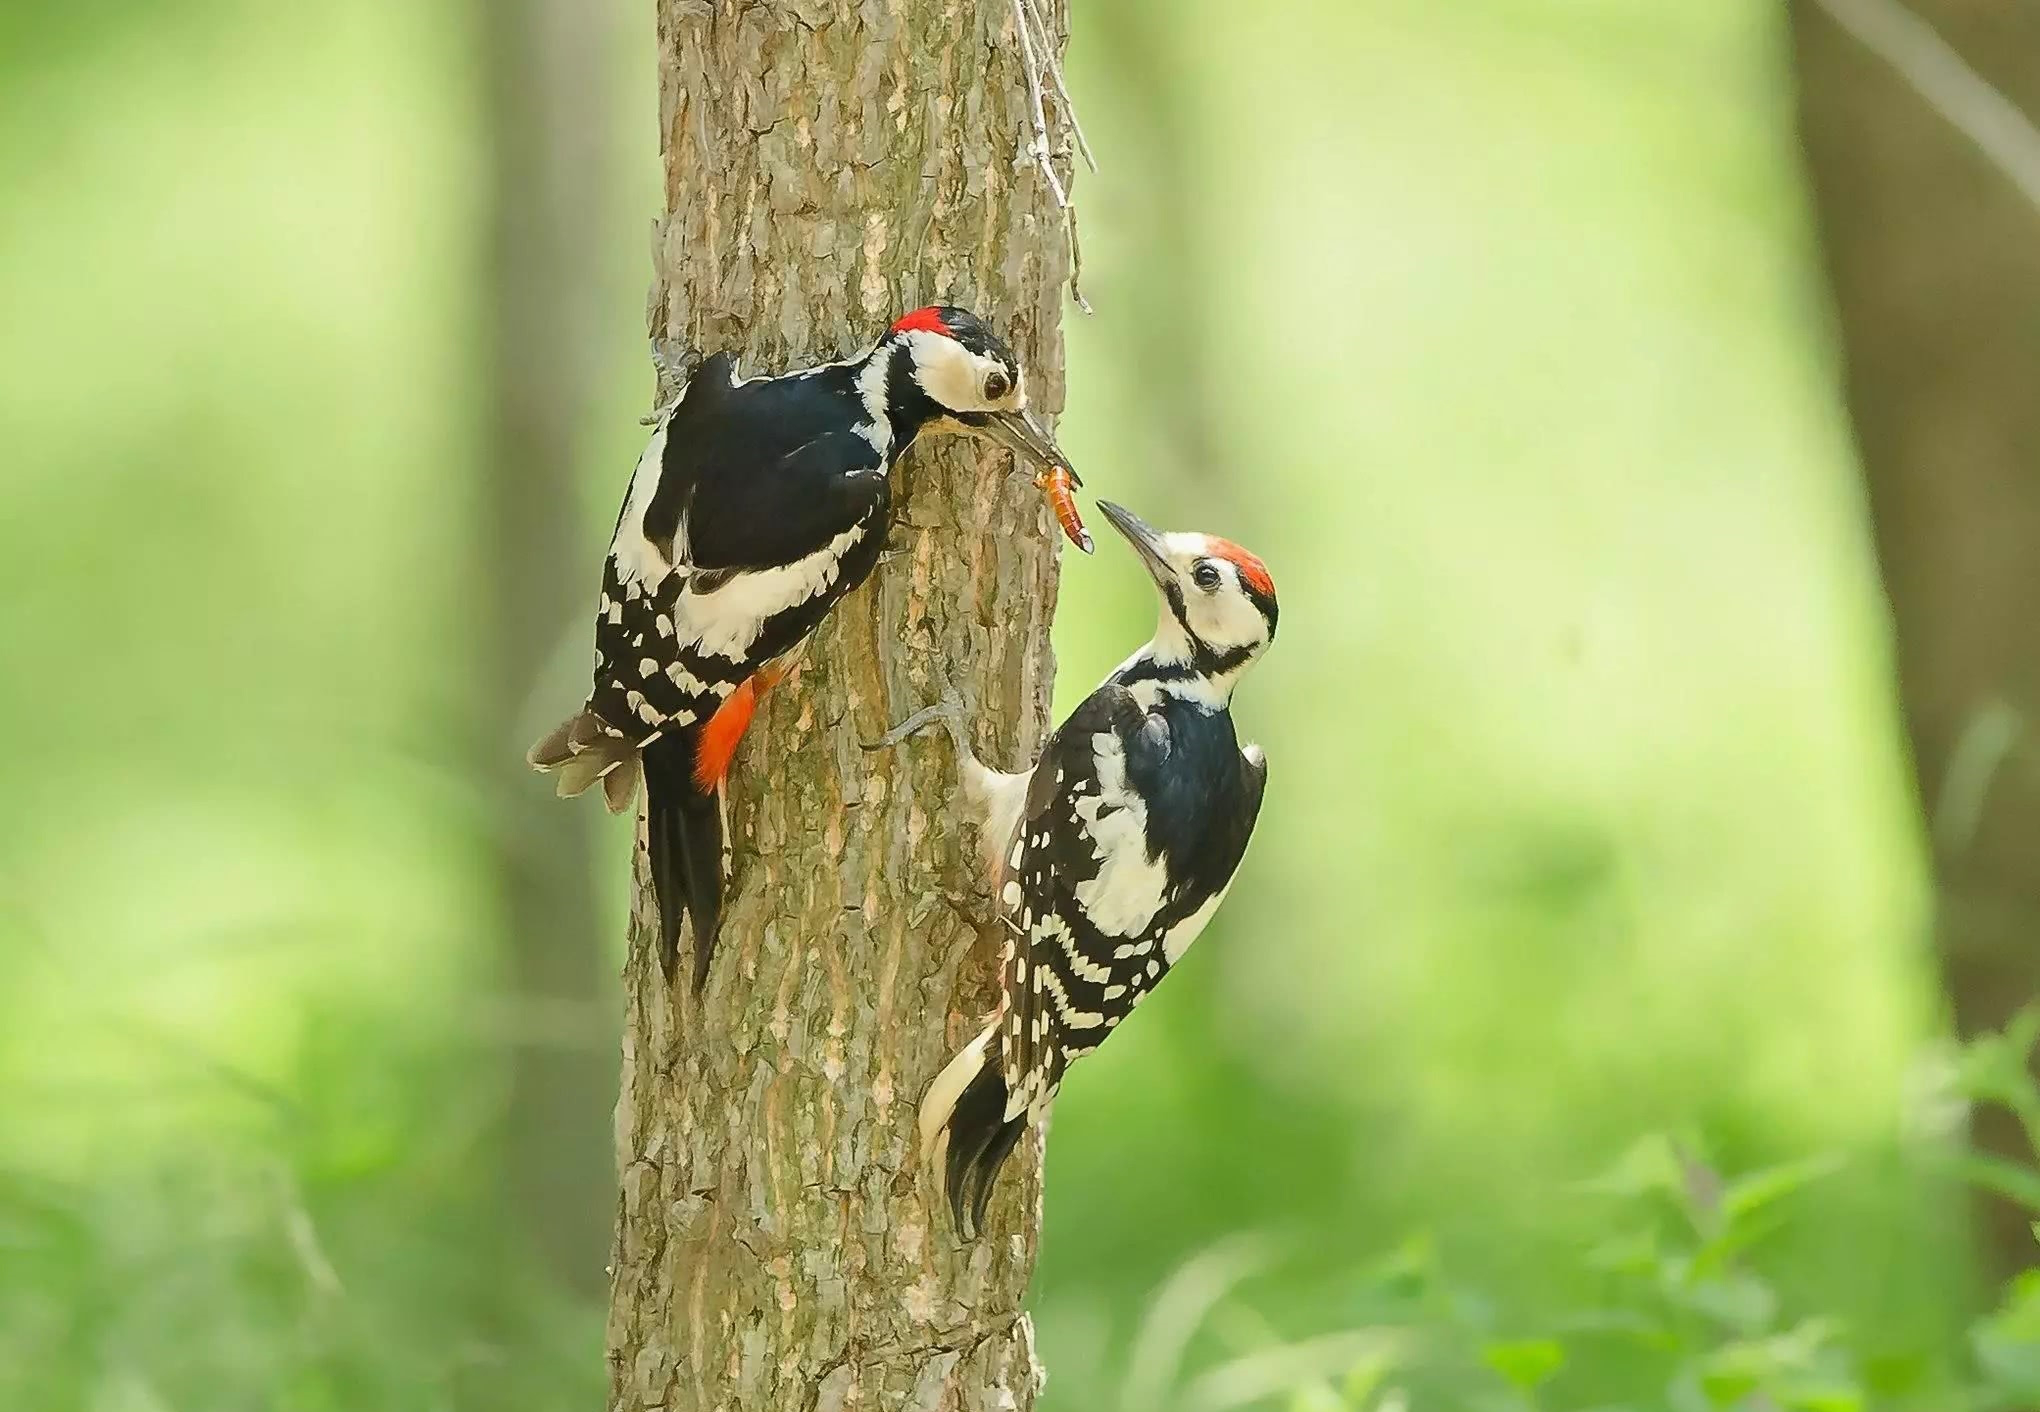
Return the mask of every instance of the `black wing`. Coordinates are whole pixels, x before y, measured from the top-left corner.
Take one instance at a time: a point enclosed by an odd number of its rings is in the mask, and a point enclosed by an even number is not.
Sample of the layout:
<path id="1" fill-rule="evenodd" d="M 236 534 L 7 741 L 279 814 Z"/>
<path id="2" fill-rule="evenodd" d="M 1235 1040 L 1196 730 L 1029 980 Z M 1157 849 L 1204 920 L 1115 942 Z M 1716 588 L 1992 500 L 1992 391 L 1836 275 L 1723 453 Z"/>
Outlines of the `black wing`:
<path id="1" fill-rule="evenodd" d="M 665 549 L 679 540 L 680 558 L 698 570 L 755 569 L 793 562 L 826 546 L 855 517 L 869 491 L 854 483 L 889 470 L 888 455 L 856 428 L 871 424 L 847 367 L 832 366 L 802 375 L 733 384 L 734 360 L 724 353 L 705 361 L 666 424 L 660 483 L 645 516 L 645 536 Z"/>
<path id="2" fill-rule="evenodd" d="M 1242 752 L 1228 712 L 1213 712 L 1183 700 L 1166 698 L 1159 709 L 1170 723 L 1168 757 L 1161 758 L 1148 751 L 1130 755 L 1127 774 L 1149 805 L 1146 822 L 1150 851 L 1168 855 L 1177 885 L 1167 899 L 1156 924 L 1167 934 L 1228 886 L 1245 853 L 1259 810 L 1266 779 L 1265 757 L 1258 748 Z"/>

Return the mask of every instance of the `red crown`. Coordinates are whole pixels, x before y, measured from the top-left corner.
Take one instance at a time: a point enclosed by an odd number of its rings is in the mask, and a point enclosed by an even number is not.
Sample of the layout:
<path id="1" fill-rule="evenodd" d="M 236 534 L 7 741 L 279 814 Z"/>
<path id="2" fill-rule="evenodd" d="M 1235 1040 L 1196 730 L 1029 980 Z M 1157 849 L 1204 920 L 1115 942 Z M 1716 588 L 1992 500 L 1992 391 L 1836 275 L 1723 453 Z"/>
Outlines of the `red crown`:
<path id="1" fill-rule="evenodd" d="M 1262 560 L 1232 541 L 1213 537 L 1208 544 L 1211 552 L 1233 563 L 1237 568 L 1243 581 L 1258 592 L 1271 598 L 1276 596 L 1272 578 Z"/>
<path id="2" fill-rule="evenodd" d="M 891 328 L 891 332 L 898 334 L 914 331 L 927 331 L 946 337 L 954 337 L 944 319 L 940 310 L 937 306 L 929 306 L 914 311 L 900 318 Z"/>

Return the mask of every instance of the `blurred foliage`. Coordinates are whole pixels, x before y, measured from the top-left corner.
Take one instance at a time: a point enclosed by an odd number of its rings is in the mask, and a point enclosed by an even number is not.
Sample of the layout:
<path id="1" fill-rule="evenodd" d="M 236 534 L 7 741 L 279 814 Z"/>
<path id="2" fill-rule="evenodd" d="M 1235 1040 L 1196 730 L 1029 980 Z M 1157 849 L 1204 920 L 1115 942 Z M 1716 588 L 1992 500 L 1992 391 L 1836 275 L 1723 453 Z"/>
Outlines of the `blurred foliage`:
<path id="1" fill-rule="evenodd" d="M 1120 1411 L 1215 1412 L 1275 1404 L 1296 1412 L 1400 1412 L 1433 1406 L 1497 1412 L 1666 1408 L 1671 1412 L 2015 1412 L 2040 1399 L 2040 1271 L 2016 1279 L 1956 1344 L 1866 1335 L 1845 1319 L 1795 1303 L 1775 1271 L 1776 1241 L 1849 1165 L 1842 1155 L 1804 1158 L 1738 1174 L 1723 1174 L 1683 1141 L 1653 1134 L 1636 1142 L 1604 1174 L 1545 1200 L 1587 1207 L 1595 1237 L 1546 1271 L 1546 1294 L 1515 1309 L 1457 1277 L 1428 1236 L 1414 1237 L 1355 1273 L 1337 1311 L 1357 1322 L 1345 1330 L 1286 1344 L 1237 1292 L 1247 1275 L 1268 1262 L 1266 1248 L 1236 1238 L 1185 1265 L 1154 1301 L 1130 1358 Z M 2030 1209 L 2040 1215 L 2040 1094 L 2027 1063 L 2040 1032 L 2040 1009 L 2028 1009 L 2006 1031 L 1974 1041 L 1947 1070 L 1940 1104 L 1998 1103 L 2017 1112 L 2034 1145 L 2012 1181 Z M 1946 1132 L 1922 1133 L 1914 1160 L 1967 1162 Z M 1205 1324 L 1230 1351 L 1197 1368 L 1184 1357 Z M 1559 1294 L 1570 1287 L 1593 1292 L 1578 1304 Z"/>
<path id="2" fill-rule="evenodd" d="M 1839 1370 L 1875 1406 L 1885 1351 L 1953 1387 L 2012 1384 L 1967 1350 L 2016 1346 L 2029 1300 L 1970 1328 L 1958 1182 L 2032 1190 L 2033 1172 L 1935 1161 L 1933 1021 L 1916 819 L 1892 716 L 1886 647 L 1794 158 L 1780 17 L 1761 0 L 1114 1 L 1077 7 L 1071 74 L 1106 170 L 1079 185 L 1091 320 L 1072 319 L 1067 441 L 1091 485 L 1169 525 L 1225 531 L 1269 560 L 1284 601 L 1281 640 L 1238 704 L 1273 763 L 1269 806 L 1239 888 L 1194 957 L 1061 1097 L 1035 1307 L 1053 1412 L 1164 1406 L 1378 1407 L 1430 1395 L 1557 1407 L 1676 1386 L 1782 1395 Z M 541 1276 L 498 1170 L 511 1055 L 530 1044 L 614 1049 L 614 1017 L 502 1001 L 484 842 L 507 813 L 471 770 L 476 596 L 490 552 L 470 508 L 491 490 L 474 383 L 485 150 L 471 11 L 442 4 L 98 0 L 0 17 L 0 448 L 11 512 L 0 528 L 0 719 L 14 743 L 0 828 L 0 1407 L 32 1409 L 562 1407 L 600 1397 L 600 1313 Z M 615 80 L 617 149 L 632 177 L 586 289 L 611 334 L 612 404 L 585 435 L 583 541 L 592 567 L 642 439 L 644 230 L 659 196 L 649 20 Z M 1144 635 L 1154 606 L 1123 553 L 1069 563 L 1056 636 L 1067 703 Z M 1752 1212 L 1777 1230 L 1734 1250 L 1663 1185 L 1701 1153 Z M 563 603 L 554 669 L 505 760 L 582 688 L 585 624 Z M 1627 1149 L 1656 1189 L 1553 1195 Z M 1677 1333 L 1678 1346 L 1565 1324 L 1557 1310 L 1597 1310 Z M 609 824 L 603 886 L 621 914 L 627 830 Z"/>

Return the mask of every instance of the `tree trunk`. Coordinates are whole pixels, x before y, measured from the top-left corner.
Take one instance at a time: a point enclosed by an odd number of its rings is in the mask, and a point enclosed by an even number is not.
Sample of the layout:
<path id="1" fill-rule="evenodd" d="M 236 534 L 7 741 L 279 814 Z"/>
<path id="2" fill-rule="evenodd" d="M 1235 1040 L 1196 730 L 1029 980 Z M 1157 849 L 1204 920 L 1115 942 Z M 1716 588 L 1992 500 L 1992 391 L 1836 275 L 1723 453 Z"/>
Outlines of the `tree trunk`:
<path id="1" fill-rule="evenodd" d="M 525 1017 L 610 1014 L 593 865 L 594 818 L 533 790 L 521 754 L 534 728 L 530 707 L 558 638 L 561 604 L 588 598 L 578 475 L 602 362 L 586 277 L 614 190 L 603 83 L 613 71 L 614 8 L 607 0 L 485 0 L 474 13 L 486 81 L 484 128 L 490 139 L 489 248 L 483 264 L 482 304 L 495 325 L 488 348 L 477 521 L 488 528 L 481 558 L 495 578 L 479 600 L 494 606 L 488 639 L 496 716 L 484 724 L 482 777 L 499 826 L 491 841 L 503 947 L 510 1084 L 504 1184 L 515 1220 L 556 1278 L 591 1295 L 601 1287 L 602 1197 L 610 1179 L 599 1154 L 611 1074 L 599 1048 L 535 1034 Z"/>
<path id="2" fill-rule="evenodd" d="M 952 681 L 972 705 L 980 749 L 1005 765 L 1036 749 L 1047 725 L 1057 550 L 1040 497 L 1005 455 L 939 440 L 913 451 L 903 467 L 891 555 L 810 642 L 800 670 L 768 698 L 739 757 L 728 794 L 733 869 L 720 949 L 700 1002 L 660 981 L 644 856 L 638 857 L 617 1139 L 620 1180 L 609 1338 L 612 1409 L 1027 1409 L 1040 1379 L 1021 1302 L 1036 1256 L 1039 1163 L 1032 1141 L 1011 1165 L 984 1241 L 959 1247 L 916 1153 L 915 1110 L 921 1091 L 992 1003 L 997 937 L 976 916 L 948 749 L 937 734 L 882 753 L 859 748 Z M 659 0 L 658 27 L 667 214 L 655 233 L 654 338 L 697 353 L 734 347 L 752 371 L 775 370 L 858 349 L 901 311 L 939 299 L 974 307 L 1008 337 L 1026 365 L 1033 404 L 1052 413 L 1063 405 L 1059 309 L 1069 267 L 1061 214 L 1029 156 L 1028 90 L 1010 0 L 811 0 L 782 4 Z M 1067 13 L 1042 4 L 1060 49 Z"/>
<path id="3" fill-rule="evenodd" d="M 1935 854 L 1938 948 L 1957 1030 L 1965 1036 L 1996 1028 L 2040 992 L 2040 480 L 2040 216 L 2010 181 L 1893 70 L 1808 0 L 1794 4 L 1803 139 L 1812 171 L 1847 362 L 1847 385 L 1895 627 L 1901 693 Z M 2040 8 L 1980 0 L 1909 0 L 1907 6 L 2027 114 L 2040 114 Z M 2026 1215 L 2000 1201 L 1982 1203 L 1983 1264 L 2000 1277 L 2032 1263 L 2035 1250 Z M 2026 1155 L 2015 1123 L 1991 1110 L 1978 1115 L 1978 1140 L 2004 1155 Z"/>

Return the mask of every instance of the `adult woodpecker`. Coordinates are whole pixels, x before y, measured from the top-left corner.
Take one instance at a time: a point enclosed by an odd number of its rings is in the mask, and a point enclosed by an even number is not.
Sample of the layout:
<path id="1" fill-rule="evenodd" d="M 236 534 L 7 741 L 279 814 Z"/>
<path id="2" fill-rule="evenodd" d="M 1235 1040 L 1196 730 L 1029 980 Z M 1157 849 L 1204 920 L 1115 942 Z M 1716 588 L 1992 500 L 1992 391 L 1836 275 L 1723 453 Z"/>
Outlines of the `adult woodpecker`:
<path id="1" fill-rule="evenodd" d="M 659 422 L 633 474 L 608 553 L 598 609 L 593 689 L 582 709 L 530 749 L 529 763 L 557 775 L 560 796 L 578 795 L 599 781 L 613 813 L 630 807 L 640 769 L 645 782 L 648 852 L 659 915 L 660 962 L 670 983 L 684 916 L 693 928 L 695 990 L 704 985 L 718 930 L 723 880 L 722 780 L 762 694 L 837 601 L 867 579 L 878 561 L 888 527 L 891 469 L 924 430 L 979 433 L 1052 470 L 1068 463 L 1029 405 L 1024 373 L 1012 351 L 973 314 L 952 306 L 930 306 L 901 317 L 861 356 L 774 376 L 739 379 L 735 358 L 725 351 L 706 359 Z"/>
<path id="2" fill-rule="evenodd" d="M 996 1175 L 1028 1123 L 1042 1123 L 1071 1062 L 1099 1046 L 1179 959 L 1218 908 L 1244 855 L 1263 797 L 1267 766 L 1260 747 L 1238 742 L 1229 707 L 1238 680 L 1273 640 L 1278 615 L 1274 585 L 1262 561 L 1228 540 L 1192 533 L 1161 534 L 1120 506 L 1100 501 L 1100 510 L 1134 547 L 1164 602 L 1154 638 L 1108 677 L 1054 732 L 1030 772 L 1011 775 L 986 768 L 970 753 L 954 696 L 908 720 L 886 738 L 889 744 L 940 718 L 956 743 L 964 798 L 976 813 L 1007 942 L 1000 973 L 1001 999 L 990 1023 L 937 1075 L 918 1115 L 924 1157 L 943 1166 L 946 1193 L 959 1230 L 967 1238 L 981 1227 Z"/>

